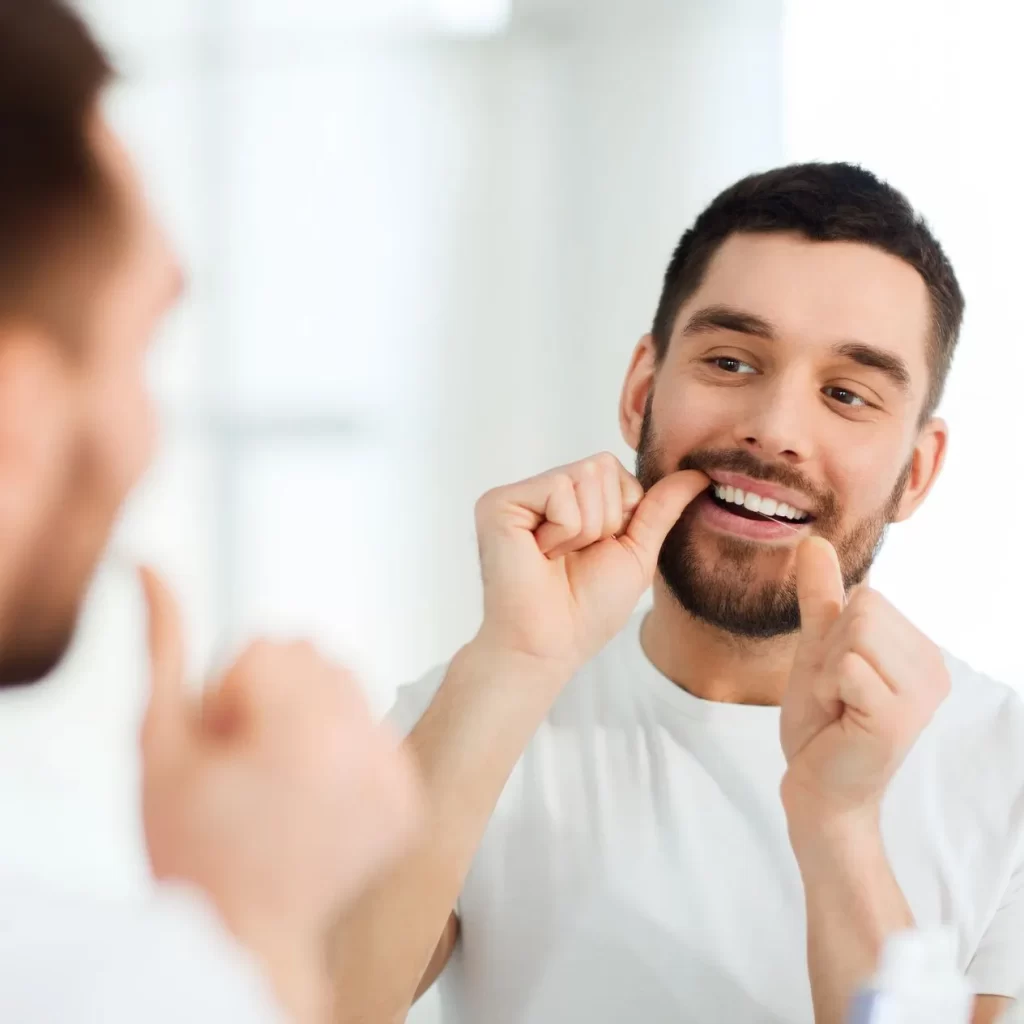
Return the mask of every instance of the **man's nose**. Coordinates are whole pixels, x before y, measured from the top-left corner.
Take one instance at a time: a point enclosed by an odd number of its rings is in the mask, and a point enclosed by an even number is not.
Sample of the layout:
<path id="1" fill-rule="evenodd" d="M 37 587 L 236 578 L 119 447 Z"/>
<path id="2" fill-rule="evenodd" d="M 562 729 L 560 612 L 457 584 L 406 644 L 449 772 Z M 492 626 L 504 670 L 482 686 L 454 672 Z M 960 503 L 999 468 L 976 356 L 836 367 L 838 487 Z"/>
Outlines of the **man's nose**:
<path id="1" fill-rule="evenodd" d="M 813 445 L 811 435 L 813 419 L 813 389 L 798 381 L 781 378 L 753 391 L 736 424 L 734 435 L 737 445 L 765 459 L 799 463 L 809 458 Z"/>

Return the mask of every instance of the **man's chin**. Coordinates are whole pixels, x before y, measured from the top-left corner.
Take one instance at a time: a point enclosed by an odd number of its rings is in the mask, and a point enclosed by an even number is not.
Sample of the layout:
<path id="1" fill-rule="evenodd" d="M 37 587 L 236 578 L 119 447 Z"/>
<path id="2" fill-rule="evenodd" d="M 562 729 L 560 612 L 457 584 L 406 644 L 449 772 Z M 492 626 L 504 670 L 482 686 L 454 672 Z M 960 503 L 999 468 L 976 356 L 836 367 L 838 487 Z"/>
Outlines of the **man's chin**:
<path id="1" fill-rule="evenodd" d="M 66 657 L 74 636 L 73 627 L 64 631 L 58 636 L 46 639 L 40 638 L 34 643 L 8 644 L 0 658 L 0 688 L 29 686 L 46 678 L 57 669 Z"/>
<path id="2" fill-rule="evenodd" d="M 766 641 L 794 634 L 800 629 L 799 610 L 796 602 L 773 596 L 760 601 L 751 601 L 748 595 L 740 596 L 728 593 L 695 592 L 691 590 L 681 590 L 669 583 L 669 588 L 682 608 L 694 619 L 723 633 L 736 640 Z"/>
<path id="3" fill-rule="evenodd" d="M 799 629 L 799 610 L 795 584 L 789 566 L 770 565 L 758 566 L 756 558 L 739 564 L 717 552 L 706 557 L 691 548 L 688 556 L 677 560 L 662 559 L 659 569 L 662 581 L 680 606 L 693 618 L 738 639 L 766 640 L 791 634 Z"/>

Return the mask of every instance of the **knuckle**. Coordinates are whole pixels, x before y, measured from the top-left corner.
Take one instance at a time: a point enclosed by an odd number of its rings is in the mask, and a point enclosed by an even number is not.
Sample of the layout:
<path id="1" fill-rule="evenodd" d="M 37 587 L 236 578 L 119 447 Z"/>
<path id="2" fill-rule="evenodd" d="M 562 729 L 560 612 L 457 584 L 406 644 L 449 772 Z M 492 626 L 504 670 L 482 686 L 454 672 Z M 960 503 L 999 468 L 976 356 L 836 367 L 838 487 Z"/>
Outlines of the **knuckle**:
<path id="1" fill-rule="evenodd" d="M 888 604 L 881 594 L 869 588 L 865 587 L 857 591 L 851 600 L 851 605 L 857 609 L 860 613 L 869 616 L 876 616 L 887 613 Z"/>
<path id="2" fill-rule="evenodd" d="M 368 699 L 363 689 L 354 676 L 343 670 L 335 674 L 335 698 L 341 717 L 354 721 L 358 724 L 363 723 L 369 725 L 372 721 Z"/>
<path id="3" fill-rule="evenodd" d="M 571 476 L 565 472 L 560 472 L 551 479 L 551 491 L 553 495 L 565 498 L 575 496 L 575 484 Z"/>
<path id="4" fill-rule="evenodd" d="M 855 680 L 860 678 L 862 671 L 863 662 L 859 655 L 852 651 L 847 649 L 840 657 L 837 663 L 837 669 L 844 677 Z"/>
<path id="5" fill-rule="evenodd" d="M 850 607 L 846 625 L 848 639 L 851 644 L 856 645 L 865 641 L 870 637 L 874 629 L 874 617 L 870 611 L 862 606 Z"/>
<path id="6" fill-rule="evenodd" d="M 475 514 L 478 521 L 484 521 L 488 518 L 498 499 L 500 492 L 498 489 L 490 489 L 478 498 L 475 507 Z"/>
<path id="7" fill-rule="evenodd" d="M 263 667 L 276 651 L 276 645 L 264 638 L 260 638 L 248 644 L 236 660 L 231 670 L 232 673 L 237 672 L 244 674 L 250 674 L 256 670 Z"/>
<path id="8" fill-rule="evenodd" d="M 311 660 L 320 661 L 324 660 L 321 654 L 313 641 L 307 638 L 301 638 L 292 641 L 289 645 L 288 649 L 288 653 L 295 657 L 301 658 L 305 660 Z"/>

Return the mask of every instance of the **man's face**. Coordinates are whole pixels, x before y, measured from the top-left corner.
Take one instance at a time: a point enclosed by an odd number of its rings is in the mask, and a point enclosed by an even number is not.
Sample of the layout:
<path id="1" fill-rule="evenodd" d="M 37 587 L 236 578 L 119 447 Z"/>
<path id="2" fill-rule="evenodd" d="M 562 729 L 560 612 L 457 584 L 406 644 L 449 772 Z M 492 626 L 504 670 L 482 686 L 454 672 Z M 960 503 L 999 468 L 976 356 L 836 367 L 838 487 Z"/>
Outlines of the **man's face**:
<path id="1" fill-rule="evenodd" d="M 665 543 L 660 560 L 661 576 L 684 608 L 700 619 L 741 638 L 770 638 L 799 628 L 793 556 L 801 539 L 813 531 L 835 545 L 848 587 L 864 580 L 888 524 L 907 517 L 925 497 L 942 462 L 946 431 L 941 421 L 919 422 L 930 380 L 927 360 L 931 317 L 926 284 L 909 265 L 872 247 L 851 243 L 814 243 L 790 234 L 744 235 L 728 238 L 713 259 L 699 289 L 682 307 L 663 363 L 655 367 L 652 341 L 646 338 L 638 348 L 623 395 L 623 431 L 638 453 L 638 477 L 647 488 L 666 473 L 682 468 L 699 468 L 711 477 L 714 487 L 690 506 Z"/>
<path id="2" fill-rule="evenodd" d="M 123 209 L 122 237 L 116 260 L 102 278 L 82 316 L 79 358 L 60 357 L 50 391 L 61 398 L 46 405 L 47 421 L 38 425 L 51 439 L 47 466 L 38 466 L 35 531 L 25 538 L 4 623 L 0 682 L 33 682 L 54 668 L 70 642 L 88 584 L 103 553 L 123 501 L 148 464 L 154 444 L 155 416 L 146 381 L 146 353 L 158 324 L 181 290 L 180 272 L 166 240 L 152 216 L 129 158 L 99 117 L 92 128 L 93 142 L 107 175 L 114 184 Z"/>

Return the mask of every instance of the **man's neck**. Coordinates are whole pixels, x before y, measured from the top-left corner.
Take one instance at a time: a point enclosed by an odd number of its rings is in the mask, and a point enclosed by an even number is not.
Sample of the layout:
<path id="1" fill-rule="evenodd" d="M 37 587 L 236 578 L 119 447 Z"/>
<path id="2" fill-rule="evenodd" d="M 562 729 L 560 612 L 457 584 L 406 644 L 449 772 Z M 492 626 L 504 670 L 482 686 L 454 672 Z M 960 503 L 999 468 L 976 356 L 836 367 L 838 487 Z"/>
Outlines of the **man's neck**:
<path id="1" fill-rule="evenodd" d="M 641 644 L 649 660 L 667 678 L 696 697 L 709 701 L 759 705 L 779 705 L 789 677 L 796 649 L 797 635 L 755 641 L 736 637 L 696 619 L 682 608 L 659 577 L 654 584 L 654 607 L 645 620 L 641 633 Z"/>

